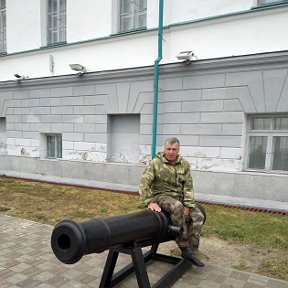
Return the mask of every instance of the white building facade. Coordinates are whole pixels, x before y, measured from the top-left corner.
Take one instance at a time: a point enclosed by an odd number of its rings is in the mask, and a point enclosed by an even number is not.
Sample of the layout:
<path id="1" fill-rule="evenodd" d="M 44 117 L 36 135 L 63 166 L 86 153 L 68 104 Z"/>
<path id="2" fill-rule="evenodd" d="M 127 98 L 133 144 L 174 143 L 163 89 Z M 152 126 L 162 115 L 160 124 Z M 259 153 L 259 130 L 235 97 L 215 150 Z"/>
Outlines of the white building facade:
<path id="1" fill-rule="evenodd" d="M 137 185 L 146 162 L 151 158 L 154 98 L 153 80 L 154 76 L 153 64 L 157 56 L 159 0 L 112 0 L 108 1 L 92 0 L 77 1 L 73 0 L 0 0 L 0 150 L 1 170 L 93 180 L 124 184 Z M 164 0 L 163 55 L 159 69 L 159 90 L 157 136 L 157 151 L 161 151 L 163 141 L 168 137 L 177 136 L 181 143 L 181 154 L 190 162 L 195 183 L 195 192 L 274 200 L 288 202 L 287 188 L 288 180 L 288 55 L 288 1 L 250 0 L 234 1 Z M 176 56 L 183 51 L 194 51 L 191 61 L 178 60 Z M 72 71 L 70 64 L 82 64 L 75 67 Z"/>
<path id="2" fill-rule="evenodd" d="M 13 80 L 15 73 L 31 78 L 55 76 L 71 74 L 69 63 L 81 63 L 90 71 L 98 71 L 146 66 L 153 65 L 157 52 L 158 1 L 152 0 L 143 0 L 136 2 L 143 3 L 143 24 L 136 21 L 140 17 L 136 7 L 132 7 L 133 1 L 110 0 L 106 1 L 94 0 L 83 0 L 80 4 L 78 0 L 51 1 L 57 3 L 56 7 L 49 8 L 46 0 L 1 0 L 2 8 L 1 24 L 1 53 L 6 57 L 1 57 L 0 81 Z M 166 0 L 164 6 L 163 57 L 162 63 L 172 63 L 177 61 L 176 56 L 180 51 L 193 50 L 198 60 L 286 50 L 288 46 L 287 31 L 287 17 L 288 9 L 286 1 L 224 0 L 206 1 L 192 0 L 182 0 L 178 1 Z M 127 27 L 121 27 L 121 18 L 126 17 Z M 129 11 L 121 17 L 121 5 Z M 55 13 L 49 17 L 49 9 L 56 9 Z M 49 28 L 49 18 L 55 27 Z M 267 2 L 275 5 L 263 5 Z M 136 12 L 130 12 L 136 8 Z"/>

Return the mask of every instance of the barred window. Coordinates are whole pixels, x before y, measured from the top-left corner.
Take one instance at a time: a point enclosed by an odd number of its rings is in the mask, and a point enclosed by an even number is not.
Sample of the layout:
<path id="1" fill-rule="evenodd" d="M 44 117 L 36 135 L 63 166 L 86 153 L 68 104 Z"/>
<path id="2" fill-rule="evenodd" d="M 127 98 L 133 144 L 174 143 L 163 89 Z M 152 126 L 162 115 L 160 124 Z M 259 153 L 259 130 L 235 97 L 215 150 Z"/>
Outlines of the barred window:
<path id="1" fill-rule="evenodd" d="M 48 15 L 47 20 L 48 18 L 47 29 L 47 38 L 48 44 L 53 44 L 57 43 L 66 42 L 66 0 L 48 0 Z"/>
<path id="2" fill-rule="evenodd" d="M 6 0 L 0 0 L 0 53 L 4 53 L 7 52 L 6 41 Z"/>
<path id="3" fill-rule="evenodd" d="M 120 12 L 119 10 L 120 22 L 120 32 L 124 32 L 143 28 L 146 28 L 147 6 L 147 0 L 133 0 L 135 1 L 127 0 L 120 0 L 120 6 L 119 4 Z"/>

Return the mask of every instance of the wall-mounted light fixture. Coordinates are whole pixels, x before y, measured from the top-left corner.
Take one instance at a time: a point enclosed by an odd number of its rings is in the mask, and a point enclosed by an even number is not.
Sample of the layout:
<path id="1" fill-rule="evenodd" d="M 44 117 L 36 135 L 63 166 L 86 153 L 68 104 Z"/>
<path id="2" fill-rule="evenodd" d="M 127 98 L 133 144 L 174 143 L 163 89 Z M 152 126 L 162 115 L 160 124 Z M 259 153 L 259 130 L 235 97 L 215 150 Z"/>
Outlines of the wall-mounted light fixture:
<path id="1" fill-rule="evenodd" d="M 78 75 L 82 75 L 83 73 L 87 72 L 87 69 L 83 66 L 80 64 L 69 64 L 70 68 L 74 71 L 77 71 L 78 73 Z"/>
<path id="2" fill-rule="evenodd" d="M 28 78 L 28 76 L 23 76 L 22 74 L 22 76 L 18 74 L 14 74 L 15 77 L 17 82 L 19 82 L 23 80 Z"/>
<path id="3" fill-rule="evenodd" d="M 191 50 L 187 50 L 189 51 L 183 51 L 179 53 L 176 57 L 178 60 L 183 60 L 183 63 L 186 64 L 190 64 L 193 58 L 193 57 L 197 57 L 193 54 L 195 53 Z"/>

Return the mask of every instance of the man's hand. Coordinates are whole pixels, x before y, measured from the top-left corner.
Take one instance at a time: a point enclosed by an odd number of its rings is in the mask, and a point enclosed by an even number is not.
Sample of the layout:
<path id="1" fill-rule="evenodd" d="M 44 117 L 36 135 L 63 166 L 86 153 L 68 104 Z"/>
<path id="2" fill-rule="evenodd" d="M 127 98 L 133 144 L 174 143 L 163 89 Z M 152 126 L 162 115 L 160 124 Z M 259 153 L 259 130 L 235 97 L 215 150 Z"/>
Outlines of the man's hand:
<path id="1" fill-rule="evenodd" d="M 190 213 L 190 209 L 188 207 L 184 207 L 184 212 L 183 212 L 186 224 L 190 224 L 192 221 L 191 215 Z"/>
<path id="2" fill-rule="evenodd" d="M 184 207 L 184 217 L 186 218 L 190 216 L 190 211 L 188 207 Z"/>
<path id="3" fill-rule="evenodd" d="M 155 211 L 160 212 L 161 210 L 160 206 L 156 203 L 151 202 L 151 203 L 148 204 L 148 208 L 152 210 L 153 211 Z"/>

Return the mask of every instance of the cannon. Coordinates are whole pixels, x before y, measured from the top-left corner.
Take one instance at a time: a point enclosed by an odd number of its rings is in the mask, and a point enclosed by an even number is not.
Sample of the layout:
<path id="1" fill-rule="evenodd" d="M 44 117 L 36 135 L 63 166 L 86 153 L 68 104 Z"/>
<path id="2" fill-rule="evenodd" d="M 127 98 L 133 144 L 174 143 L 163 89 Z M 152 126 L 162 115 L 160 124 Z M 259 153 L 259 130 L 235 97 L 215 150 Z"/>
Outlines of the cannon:
<path id="1" fill-rule="evenodd" d="M 101 219 L 93 219 L 80 223 L 78 223 L 72 220 L 64 220 L 57 224 L 52 232 L 51 243 L 52 250 L 57 258 L 62 262 L 68 264 L 72 264 L 77 262 L 81 259 L 83 255 L 94 253 L 100 253 L 113 246 L 151 237 L 158 239 L 174 236 L 179 232 L 179 227 L 172 226 L 171 223 L 170 218 L 162 212 L 155 212 L 148 209 L 140 212 L 130 213 L 125 215 L 109 217 Z"/>
<path id="2" fill-rule="evenodd" d="M 171 225 L 170 216 L 162 212 L 156 212 L 149 209 L 142 210 L 144 211 L 129 213 L 124 215 L 101 218 L 95 218 L 79 223 L 72 220 L 64 220 L 60 222 L 54 227 L 51 237 L 51 247 L 56 257 L 62 262 L 66 264 L 72 264 L 77 262 L 85 255 L 93 253 L 100 253 L 109 249 L 109 253 L 106 262 L 99 287 L 112 287 L 118 283 L 133 271 L 135 272 L 139 287 L 151 287 L 145 266 L 145 262 L 151 259 L 167 262 L 176 265 L 173 269 L 158 281 L 153 287 L 168 287 L 180 277 L 192 264 L 188 261 L 177 257 L 164 255 L 157 253 L 158 245 L 163 242 L 173 240 L 179 232 L 181 228 Z M 119 252 L 132 255 L 132 263 L 126 266 L 113 277 L 113 273 Z M 141 247 L 151 246 L 151 250 L 143 254 Z M 205 209 L 198 203 L 197 204 L 206 218 Z"/>

